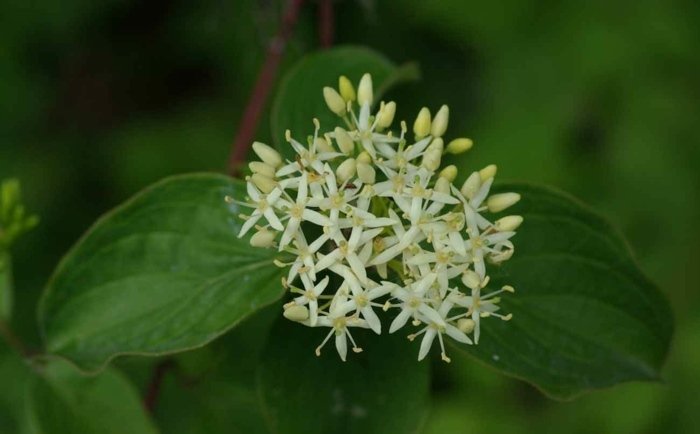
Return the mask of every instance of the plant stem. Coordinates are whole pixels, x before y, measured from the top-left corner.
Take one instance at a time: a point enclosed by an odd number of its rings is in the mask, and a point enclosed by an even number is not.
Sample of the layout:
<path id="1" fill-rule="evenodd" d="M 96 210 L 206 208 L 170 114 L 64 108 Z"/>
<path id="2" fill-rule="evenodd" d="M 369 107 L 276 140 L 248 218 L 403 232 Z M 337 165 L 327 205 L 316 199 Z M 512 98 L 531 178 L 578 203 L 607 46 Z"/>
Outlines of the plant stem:
<path id="1" fill-rule="evenodd" d="M 0 320 L 0 334 L 10 348 L 14 350 L 24 358 L 29 358 L 33 356 L 34 352 L 28 348 L 18 336 L 16 336 L 9 326 L 4 320 Z"/>
<path id="2" fill-rule="evenodd" d="M 333 45 L 334 29 L 333 0 L 320 0 L 318 12 L 319 37 L 321 48 L 328 49 Z"/>
<path id="3" fill-rule="evenodd" d="M 243 114 L 233 143 L 228 165 L 229 173 L 234 176 L 238 173 L 253 139 L 263 109 L 273 86 L 286 45 L 292 34 L 295 25 L 298 19 L 299 12 L 304 0 L 289 0 L 277 34 L 269 43 L 265 60 Z"/>
<path id="4" fill-rule="evenodd" d="M 143 405 L 145 409 L 149 414 L 153 414 L 156 406 L 164 376 L 170 369 L 174 367 L 174 363 L 172 359 L 168 359 L 162 361 L 155 365 L 146 393 L 143 399 Z"/>

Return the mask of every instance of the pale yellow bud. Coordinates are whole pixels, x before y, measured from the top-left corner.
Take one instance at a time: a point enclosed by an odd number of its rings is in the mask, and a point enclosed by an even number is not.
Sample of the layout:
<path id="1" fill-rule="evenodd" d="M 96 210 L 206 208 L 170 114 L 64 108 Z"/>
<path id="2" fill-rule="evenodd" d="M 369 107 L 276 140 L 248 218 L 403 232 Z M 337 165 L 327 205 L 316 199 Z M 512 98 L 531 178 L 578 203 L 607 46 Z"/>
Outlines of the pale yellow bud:
<path id="1" fill-rule="evenodd" d="M 449 108 L 447 105 L 443 105 L 436 114 L 434 119 L 432 123 L 431 134 L 435 137 L 441 137 L 445 132 L 447 128 L 449 119 Z"/>
<path id="2" fill-rule="evenodd" d="M 271 166 L 263 162 L 259 161 L 250 162 L 248 166 L 253 173 L 259 173 L 270 178 L 275 178 L 275 169 Z"/>
<path id="3" fill-rule="evenodd" d="M 346 181 L 353 177 L 356 171 L 356 161 L 352 158 L 347 158 L 344 162 L 340 164 L 336 171 L 336 175 L 338 179 L 341 183 Z"/>
<path id="4" fill-rule="evenodd" d="M 345 101 L 348 102 L 355 101 L 356 95 L 355 89 L 353 85 L 349 79 L 346 76 L 342 75 L 339 78 L 339 88 L 340 94 Z"/>
<path id="5" fill-rule="evenodd" d="M 360 164 L 358 163 L 370 164 L 372 161 L 371 157 L 369 153 L 365 151 L 362 151 L 357 158 L 357 163 Z"/>
<path id="6" fill-rule="evenodd" d="M 257 188 L 261 191 L 266 194 L 270 193 L 278 184 L 271 178 L 266 176 L 259 173 L 254 173 L 250 179 Z"/>
<path id="7" fill-rule="evenodd" d="M 359 179 L 365 184 L 374 184 L 376 177 L 376 173 L 374 168 L 369 164 L 364 162 L 360 162 L 358 157 L 356 166 L 357 174 Z"/>
<path id="8" fill-rule="evenodd" d="M 490 212 L 499 212 L 504 210 L 518 202 L 521 198 L 520 194 L 516 193 L 503 193 L 490 196 L 487 201 L 487 205 Z"/>
<path id="9" fill-rule="evenodd" d="M 458 329 L 464 333 L 467 334 L 471 333 L 474 329 L 475 327 L 475 323 L 472 319 L 466 318 L 462 318 L 458 320 L 457 325 Z"/>
<path id="10" fill-rule="evenodd" d="M 283 313 L 284 317 L 292 321 L 301 322 L 307 320 L 309 317 L 309 312 L 307 307 L 302 305 L 293 304 L 285 308 Z"/>
<path id="11" fill-rule="evenodd" d="M 339 116 L 344 116 L 346 113 L 346 104 L 344 100 L 338 92 L 334 89 L 330 87 L 323 87 L 323 95 L 326 103 L 330 110 L 334 113 Z"/>
<path id="12" fill-rule="evenodd" d="M 475 271 L 471 270 L 467 270 L 462 276 L 462 281 L 468 288 L 472 289 L 476 289 L 481 287 L 482 282 L 480 277 Z"/>
<path id="13" fill-rule="evenodd" d="M 269 146 L 263 143 L 255 141 L 252 145 L 253 150 L 263 162 L 275 168 L 279 167 L 282 163 L 282 159 L 279 153 L 275 150 Z"/>
<path id="14" fill-rule="evenodd" d="M 413 129 L 416 139 L 420 139 L 430 134 L 431 128 L 431 115 L 429 110 L 427 107 L 423 107 L 420 111 L 414 123 Z"/>
<path id="15" fill-rule="evenodd" d="M 373 100 L 373 89 L 372 78 L 369 73 L 365 73 L 362 77 L 359 84 L 357 98 L 358 98 L 358 102 L 361 106 L 366 103 L 372 106 Z"/>
<path id="16" fill-rule="evenodd" d="M 473 172 L 467 179 L 464 183 L 460 191 L 468 199 L 472 199 L 477 193 L 481 185 L 480 177 L 478 172 Z"/>
<path id="17" fill-rule="evenodd" d="M 438 169 L 440 165 L 444 147 L 443 140 L 440 138 L 435 138 L 432 142 L 428 147 L 423 155 L 422 166 L 429 170 L 434 171 Z"/>
<path id="18" fill-rule="evenodd" d="M 495 226 L 498 231 L 513 231 L 517 229 L 521 225 L 523 221 L 523 217 L 518 215 L 510 215 L 512 216 L 507 216 L 499 219 L 495 222 Z"/>
<path id="19" fill-rule="evenodd" d="M 441 193 L 448 194 L 450 193 L 450 182 L 446 177 L 440 176 L 436 182 L 434 188 L 434 190 Z"/>
<path id="20" fill-rule="evenodd" d="M 497 167 L 494 163 L 485 167 L 479 171 L 479 174 L 482 182 L 484 182 L 491 178 L 496 177 L 495 176 L 497 172 Z"/>
<path id="21" fill-rule="evenodd" d="M 439 175 L 440 177 L 445 178 L 450 182 L 453 182 L 456 178 L 458 171 L 457 167 L 454 165 L 449 165 L 442 170 Z"/>
<path id="22" fill-rule="evenodd" d="M 327 153 L 334 152 L 334 150 L 330 143 L 325 138 L 321 137 L 317 137 L 315 140 L 315 145 L 317 150 L 323 153 Z"/>
<path id="23" fill-rule="evenodd" d="M 377 124 L 379 128 L 388 128 L 392 123 L 395 115 L 396 109 L 396 103 L 393 101 L 388 102 L 390 103 L 385 104 L 383 108 L 380 112 L 378 116 L 378 124 Z"/>
<path id="24" fill-rule="evenodd" d="M 452 140 L 447 147 L 447 152 L 453 154 L 459 154 L 468 151 L 473 145 L 473 140 L 466 138 L 460 138 Z"/>
<path id="25" fill-rule="evenodd" d="M 251 237 L 250 242 L 251 246 L 264 248 L 269 247 L 273 244 L 274 240 L 276 234 L 273 232 L 264 228 L 257 232 Z"/>
<path id="26" fill-rule="evenodd" d="M 338 146 L 341 151 L 346 154 L 351 154 L 354 149 L 354 143 L 352 139 L 347 131 L 340 127 L 336 127 L 334 131 L 335 133 L 336 142 L 338 143 Z"/>

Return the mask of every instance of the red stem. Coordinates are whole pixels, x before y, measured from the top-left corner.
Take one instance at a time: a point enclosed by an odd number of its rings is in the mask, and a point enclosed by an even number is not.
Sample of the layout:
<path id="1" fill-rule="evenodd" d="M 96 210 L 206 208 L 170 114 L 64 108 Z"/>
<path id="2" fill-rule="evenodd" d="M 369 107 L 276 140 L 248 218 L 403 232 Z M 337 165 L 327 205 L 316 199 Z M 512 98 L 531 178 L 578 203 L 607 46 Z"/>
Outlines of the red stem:
<path id="1" fill-rule="evenodd" d="M 291 36 L 295 25 L 298 19 L 299 12 L 304 0 L 290 0 L 284 13 L 280 27 L 277 34 L 269 43 L 265 60 L 246 107 L 233 143 L 228 165 L 230 175 L 237 175 L 253 139 L 264 107 L 275 80 L 286 44 Z"/>
<path id="2" fill-rule="evenodd" d="M 320 0 L 318 12 L 320 46 L 325 49 L 331 48 L 333 44 L 334 30 L 333 0 Z"/>
<path id="3" fill-rule="evenodd" d="M 154 367 L 150 382 L 145 397 L 144 395 L 143 403 L 145 410 L 152 415 L 155 409 L 163 380 L 167 371 L 174 367 L 174 362 L 169 359 L 160 362 Z"/>

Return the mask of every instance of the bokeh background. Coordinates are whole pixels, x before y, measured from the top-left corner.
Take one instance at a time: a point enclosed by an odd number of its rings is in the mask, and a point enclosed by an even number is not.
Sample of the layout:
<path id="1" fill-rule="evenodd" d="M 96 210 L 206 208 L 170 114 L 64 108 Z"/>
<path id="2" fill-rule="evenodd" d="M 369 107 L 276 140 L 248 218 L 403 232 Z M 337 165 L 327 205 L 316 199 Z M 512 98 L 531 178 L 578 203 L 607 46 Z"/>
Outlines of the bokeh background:
<path id="1" fill-rule="evenodd" d="M 473 138 L 477 146 L 458 164 L 474 169 L 496 161 L 500 178 L 551 184 L 575 194 L 607 216 L 626 234 L 641 266 L 671 299 L 677 326 L 662 384 L 625 384 L 563 403 L 551 401 L 527 384 L 506 378 L 464 357 L 435 368 L 434 403 L 425 427 L 426 433 L 672 433 L 697 432 L 700 422 L 700 224 L 700 2 L 651 0 L 531 1 L 468 2 L 461 0 L 335 0 L 335 44 L 365 45 L 381 52 L 396 63 L 418 62 L 424 80 L 399 86 L 386 96 L 399 102 L 399 116 L 411 120 L 421 105 L 451 107 L 450 133 Z M 68 2 L 11 0 L 3 2 L 0 24 L 0 178 L 20 178 L 29 207 L 40 215 L 43 223 L 15 247 L 16 303 L 13 326 L 26 341 L 39 346 L 34 313 L 39 294 L 59 258 L 98 216 L 147 185 L 167 175 L 193 171 L 224 171 L 230 146 L 270 38 L 276 33 L 285 0 L 206 0 L 198 1 L 72 0 Z M 230 407 L 255 401 L 248 388 L 221 386 L 246 370 L 231 369 L 208 379 L 206 370 L 199 370 L 197 393 L 176 382 L 169 383 L 155 417 L 165 432 L 228 432 L 219 417 Z M 319 49 L 317 3 L 309 1 L 303 9 L 283 60 L 281 75 L 304 54 Z M 143 389 L 147 379 L 148 363 L 126 360 L 117 363 Z M 181 357 L 182 366 L 205 366 L 215 355 L 195 353 Z M 193 405 L 203 412 L 173 422 L 171 415 Z M 269 141 L 269 118 L 265 114 L 256 137 Z M 12 427 L 12 415 L 0 409 L 0 426 Z M 220 340 L 220 348 L 238 339 L 234 336 Z"/>

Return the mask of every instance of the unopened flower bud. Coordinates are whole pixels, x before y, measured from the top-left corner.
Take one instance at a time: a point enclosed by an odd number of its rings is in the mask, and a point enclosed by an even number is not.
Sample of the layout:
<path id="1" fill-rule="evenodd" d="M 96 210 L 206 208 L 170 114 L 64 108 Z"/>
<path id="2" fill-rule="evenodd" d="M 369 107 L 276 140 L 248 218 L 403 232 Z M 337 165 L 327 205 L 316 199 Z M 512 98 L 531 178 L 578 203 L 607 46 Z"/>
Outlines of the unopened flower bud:
<path id="1" fill-rule="evenodd" d="M 255 141 L 252 145 L 253 150 L 262 161 L 267 164 L 275 168 L 279 167 L 282 163 L 282 159 L 279 153 L 275 150 L 269 146 L 263 143 Z"/>
<path id="2" fill-rule="evenodd" d="M 447 147 L 447 152 L 453 154 L 459 154 L 468 151 L 473 145 L 473 140 L 466 138 L 460 138 L 452 140 Z"/>
<path id="3" fill-rule="evenodd" d="M 474 330 L 475 326 L 475 321 L 469 318 L 462 318 L 458 320 L 457 325 L 458 329 L 464 333 L 467 334 L 471 333 Z"/>
<path id="4" fill-rule="evenodd" d="M 495 226 L 498 231 L 514 231 L 520 226 L 523 221 L 523 217 L 516 215 L 510 215 L 512 216 L 507 216 L 499 219 L 495 222 Z"/>
<path id="5" fill-rule="evenodd" d="M 251 237 L 250 242 L 251 246 L 264 248 L 269 247 L 273 244 L 276 233 L 265 228 L 262 228 Z"/>
<path id="6" fill-rule="evenodd" d="M 347 158 L 344 162 L 340 164 L 336 171 L 336 175 L 338 179 L 341 183 L 346 181 L 350 179 L 355 174 L 356 170 L 356 161 L 352 158 Z"/>
<path id="7" fill-rule="evenodd" d="M 480 176 L 478 172 L 473 172 L 467 179 L 462 186 L 461 190 L 460 190 L 463 195 L 468 199 L 472 199 L 477 193 L 481 185 Z"/>
<path id="8" fill-rule="evenodd" d="M 440 165 L 444 146 L 442 138 L 435 138 L 432 142 L 428 147 L 423 155 L 422 166 L 429 170 L 434 171 L 438 169 Z"/>
<path id="9" fill-rule="evenodd" d="M 369 153 L 365 151 L 362 151 L 357 158 L 357 162 L 358 164 L 360 163 L 369 164 L 373 161 Z"/>
<path id="10" fill-rule="evenodd" d="M 497 167 L 494 163 L 485 167 L 479 171 L 479 174 L 482 182 L 484 182 L 491 178 L 496 177 L 495 176 L 497 172 Z"/>
<path id="11" fill-rule="evenodd" d="M 361 162 L 358 157 L 356 166 L 357 174 L 359 179 L 365 184 L 374 184 L 376 177 L 376 173 L 374 168 L 369 164 L 365 162 Z"/>
<path id="12" fill-rule="evenodd" d="M 323 153 L 329 153 L 334 152 L 334 150 L 332 146 L 329 142 L 329 141 L 322 137 L 317 137 L 315 140 L 315 145 L 317 150 Z"/>
<path id="13" fill-rule="evenodd" d="M 384 105 L 378 116 L 378 122 L 377 124 L 379 128 L 388 128 L 392 123 L 395 115 L 396 109 L 396 104 L 394 101 L 390 101 L 390 102 Z"/>
<path id="14" fill-rule="evenodd" d="M 357 98 L 358 98 L 358 102 L 361 106 L 366 103 L 372 106 L 373 100 L 373 87 L 371 75 L 369 73 L 365 73 L 362 77 L 359 84 Z"/>
<path id="15" fill-rule="evenodd" d="M 302 305 L 294 304 L 286 308 L 285 308 L 283 313 L 284 317 L 292 321 L 300 322 L 309 319 L 309 312 L 307 307 Z"/>
<path id="16" fill-rule="evenodd" d="M 499 212 L 504 210 L 513 205 L 519 201 L 521 196 L 517 193 L 503 193 L 490 196 L 487 201 L 487 205 L 490 212 Z"/>
<path id="17" fill-rule="evenodd" d="M 454 165 L 449 165 L 442 170 L 439 175 L 442 178 L 446 178 L 450 183 L 454 181 L 458 173 L 458 168 Z"/>
<path id="18" fill-rule="evenodd" d="M 263 162 L 259 161 L 250 162 L 248 166 L 253 173 L 259 173 L 270 178 L 275 178 L 275 169 L 271 166 Z"/>
<path id="19" fill-rule="evenodd" d="M 466 270 L 462 276 L 462 281 L 468 288 L 472 289 L 476 289 L 481 287 L 481 279 L 479 275 L 475 271 L 471 270 Z"/>
<path id="20" fill-rule="evenodd" d="M 250 178 L 254 185 L 261 191 L 266 194 L 270 193 L 278 184 L 271 178 L 266 176 L 259 173 L 254 173 Z"/>
<path id="21" fill-rule="evenodd" d="M 431 135 L 435 137 L 440 137 L 444 134 L 446 130 L 448 125 L 449 115 L 449 108 L 447 105 L 443 105 L 436 114 L 432 123 Z"/>
<path id="22" fill-rule="evenodd" d="M 336 140 L 341 151 L 345 154 L 351 154 L 354 149 L 354 142 L 347 131 L 340 127 L 336 127 L 334 131 Z"/>
<path id="23" fill-rule="evenodd" d="M 350 80 L 346 76 L 342 75 L 339 78 L 339 88 L 341 97 L 347 102 L 355 101 L 356 95 L 354 87 Z"/>
<path id="24" fill-rule="evenodd" d="M 450 182 L 446 177 L 440 176 L 437 180 L 434 187 L 434 190 L 441 193 L 448 194 L 450 193 Z"/>
<path id="25" fill-rule="evenodd" d="M 416 139 L 420 139 L 430 134 L 431 128 L 431 115 L 429 110 L 427 107 L 423 107 L 420 111 L 414 123 L 413 129 Z"/>
<path id="26" fill-rule="evenodd" d="M 330 87 L 323 87 L 323 95 L 326 103 L 330 110 L 334 113 L 339 116 L 344 116 L 346 113 L 346 102 L 336 90 Z"/>

